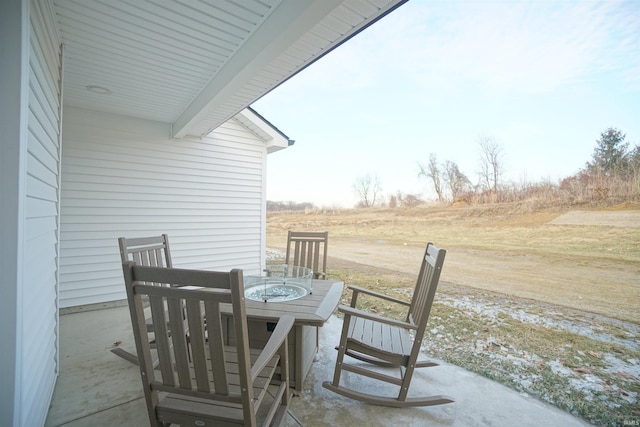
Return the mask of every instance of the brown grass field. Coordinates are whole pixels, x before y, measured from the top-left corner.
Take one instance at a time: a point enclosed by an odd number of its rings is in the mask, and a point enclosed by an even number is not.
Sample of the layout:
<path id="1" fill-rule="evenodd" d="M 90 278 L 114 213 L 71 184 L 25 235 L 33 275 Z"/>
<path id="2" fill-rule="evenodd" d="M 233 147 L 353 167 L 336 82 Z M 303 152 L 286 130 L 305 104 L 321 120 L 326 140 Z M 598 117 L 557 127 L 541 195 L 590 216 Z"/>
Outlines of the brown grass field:
<path id="1" fill-rule="evenodd" d="M 552 403 L 597 425 L 629 425 L 640 420 L 640 204 L 623 204 L 603 209 L 576 208 L 536 210 L 521 204 L 431 206 L 409 209 L 374 208 L 337 211 L 267 212 L 267 248 L 284 250 L 287 230 L 329 231 L 329 278 L 372 288 L 408 299 L 426 243 L 430 241 L 448 251 L 431 318 L 425 349 L 435 357 L 467 368 Z M 370 305 L 370 309 L 398 316 L 394 307 Z"/>
<path id="2" fill-rule="evenodd" d="M 600 211 L 524 211 L 516 205 L 437 207 L 412 209 L 358 209 L 341 211 L 302 213 L 268 213 L 267 247 L 285 248 L 287 229 L 314 231 L 328 230 L 330 234 L 329 256 L 340 260 L 411 274 L 417 271 L 425 244 L 429 241 L 448 250 L 441 281 L 546 302 L 634 322 L 640 324 L 640 207 L 633 205 L 636 209 L 612 209 Z"/>

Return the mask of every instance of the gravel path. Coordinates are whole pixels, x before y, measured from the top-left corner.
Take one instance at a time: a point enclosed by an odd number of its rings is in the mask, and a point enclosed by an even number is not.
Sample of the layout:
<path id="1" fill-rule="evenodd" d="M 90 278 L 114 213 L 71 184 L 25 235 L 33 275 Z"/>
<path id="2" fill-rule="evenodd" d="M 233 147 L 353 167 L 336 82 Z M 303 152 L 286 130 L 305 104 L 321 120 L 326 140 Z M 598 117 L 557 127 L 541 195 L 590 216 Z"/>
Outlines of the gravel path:
<path id="1" fill-rule="evenodd" d="M 636 210 L 628 210 L 626 211 L 570 211 L 552 220 L 549 224 L 564 225 L 585 225 L 604 226 L 621 227 L 640 228 L 640 211 Z"/>

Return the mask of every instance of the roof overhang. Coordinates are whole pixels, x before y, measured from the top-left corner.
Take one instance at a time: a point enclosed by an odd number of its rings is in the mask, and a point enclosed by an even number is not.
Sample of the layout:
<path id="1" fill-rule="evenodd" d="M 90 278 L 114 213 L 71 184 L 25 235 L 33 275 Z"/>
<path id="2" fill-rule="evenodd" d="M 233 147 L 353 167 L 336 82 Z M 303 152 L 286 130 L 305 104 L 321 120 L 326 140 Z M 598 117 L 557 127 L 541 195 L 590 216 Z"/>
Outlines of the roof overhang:
<path id="1" fill-rule="evenodd" d="M 276 127 L 255 111 L 249 107 L 238 113 L 234 118 L 240 122 L 245 127 L 255 134 L 266 143 L 267 151 L 268 154 L 278 151 L 294 144 L 294 140 L 290 139 Z"/>
<path id="2" fill-rule="evenodd" d="M 174 139 L 188 135 L 203 136 L 327 53 L 408 0 L 266 0 L 262 1 L 212 0 L 197 2 L 156 1 L 148 0 L 101 2 L 95 1 L 53 0 L 53 9 L 64 48 L 64 103 L 69 106 L 170 123 Z"/>

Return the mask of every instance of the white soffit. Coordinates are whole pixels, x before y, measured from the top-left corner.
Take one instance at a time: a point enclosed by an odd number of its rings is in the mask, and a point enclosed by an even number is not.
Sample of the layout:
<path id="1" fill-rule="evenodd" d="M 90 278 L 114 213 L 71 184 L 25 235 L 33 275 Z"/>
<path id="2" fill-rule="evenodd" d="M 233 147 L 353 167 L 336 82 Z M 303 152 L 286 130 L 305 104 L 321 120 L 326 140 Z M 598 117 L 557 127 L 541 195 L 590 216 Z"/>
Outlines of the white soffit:
<path id="1" fill-rule="evenodd" d="M 204 135 L 344 41 L 406 1 L 364 0 L 213 0 L 191 1 L 163 0 L 52 0 L 65 50 L 64 105 L 168 123 L 172 124 L 173 136 Z"/>

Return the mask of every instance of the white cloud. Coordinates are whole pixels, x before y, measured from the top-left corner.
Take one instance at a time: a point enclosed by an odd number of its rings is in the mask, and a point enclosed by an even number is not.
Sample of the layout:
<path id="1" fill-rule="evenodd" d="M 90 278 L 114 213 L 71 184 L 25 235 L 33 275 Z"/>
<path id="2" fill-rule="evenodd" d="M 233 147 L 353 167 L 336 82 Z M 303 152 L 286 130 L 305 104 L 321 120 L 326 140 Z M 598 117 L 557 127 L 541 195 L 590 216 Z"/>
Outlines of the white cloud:
<path id="1" fill-rule="evenodd" d="M 368 31 L 376 32 L 359 44 L 374 56 L 382 44 L 392 56 L 379 55 L 378 65 L 391 69 L 397 67 L 410 72 L 415 80 L 430 88 L 450 88 L 465 85 L 484 87 L 489 91 L 516 91 L 524 93 L 548 92 L 568 84 L 589 82 L 603 72 L 616 72 L 635 90 L 640 84 L 640 2 L 496 2 L 421 2 L 409 3 Z"/>
<path id="2" fill-rule="evenodd" d="M 367 57 L 369 53 L 349 43 L 345 43 L 304 70 L 297 76 L 287 82 L 287 86 L 298 90 L 322 92 L 327 89 L 352 91 L 370 87 L 376 84 L 373 71 L 367 64 Z"/>

